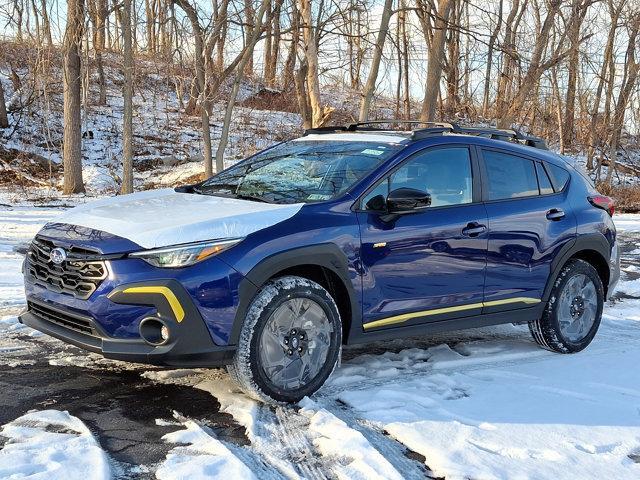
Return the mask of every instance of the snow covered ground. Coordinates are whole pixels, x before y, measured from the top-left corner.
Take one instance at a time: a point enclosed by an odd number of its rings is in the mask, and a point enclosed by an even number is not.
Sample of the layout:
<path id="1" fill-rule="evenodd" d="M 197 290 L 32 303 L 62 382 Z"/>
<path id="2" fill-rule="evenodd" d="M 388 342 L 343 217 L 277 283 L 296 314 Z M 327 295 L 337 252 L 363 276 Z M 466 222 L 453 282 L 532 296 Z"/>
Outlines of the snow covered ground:
<path id="1" fill-rule="evenodd" d="M 266 407 L 237 392 L 223 370 L 156 370 L 104 360 L 30 331 L 15 321 L 24 302 L 20 269 L 22 248 L 43 224 L 65 208 L 18 206 L 0 208 L 0 367 L 22 366 L 46 356 L 52 377 L 64 369 L 90 370 L 98 381 L 109 370 L 157 383 L 161 389 L 180 386 L 211 397 L 211 408 L 247 432 L 245 442 L 229 440 L 221 433 L 227 426 L 205 422 L 180 410 L 148 419 L 149 428 L 160 426 L 168 431 L 163 438 L 167 448 L 156 463 L 119 465 L 112 460 L 118 453 L 96 422 L 82 422 L 90 403 L 78 411 L 56 408 L 56 399 L 43 399 L 39 405 L 20 405 L 24 413 L 5 423 L 0 432 L 0 478 L 58 478 L 106 478 L 261 478 L 415 479 L 428 477 L 452 479 L 540 479 L 573 478 L 640 479 L 640 320 L 640 215 L 617 215 L 615 219 L 625 243 L 619 298 L 606 306 L 601 328 L 593 344 L 586 351 L 570 356 L 555 354 L 536 348 L 525 327 L 508 325 L 344 349 L 342 363 L 321 393 L 295 407 Z M 7 389 L 8 370 L 0 370 L 0 388 Z M 73 395 L 88 395 L 89 389 Z"/>

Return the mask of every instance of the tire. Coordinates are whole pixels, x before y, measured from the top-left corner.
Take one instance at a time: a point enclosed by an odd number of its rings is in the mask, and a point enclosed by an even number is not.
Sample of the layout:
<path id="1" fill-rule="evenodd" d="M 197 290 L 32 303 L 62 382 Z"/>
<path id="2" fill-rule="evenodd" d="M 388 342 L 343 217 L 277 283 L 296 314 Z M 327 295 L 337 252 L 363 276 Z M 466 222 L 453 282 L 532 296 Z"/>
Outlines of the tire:
<path id="1" fill-rule="evenodd" d="M 334 300 L 327 290 L 315 282 L 301 277 L 285 276 L 270 281 L 255 296 L 248 309 L 233 362 L 227 367 L 231 377 L 245 393 L 259 400 L 269 403 L 296 402 L 316 392 L 324 383 L 335 368 L 341 351 L 342 331 L 340 315 Z"/>
<path id="2" fill-rule="evenodd" d="M 535 341 L 542 347 L 558 353 L 576 353 L 587 347 L 593 339 L 600 325 L 604 301 L 604 290 L 602 282 L 595 268 L 586 261 L 578 259 L 570 259 L 562 269 L 552 288 L 549 301 L 540 319 L 529 323 L 529 329 Z"/>

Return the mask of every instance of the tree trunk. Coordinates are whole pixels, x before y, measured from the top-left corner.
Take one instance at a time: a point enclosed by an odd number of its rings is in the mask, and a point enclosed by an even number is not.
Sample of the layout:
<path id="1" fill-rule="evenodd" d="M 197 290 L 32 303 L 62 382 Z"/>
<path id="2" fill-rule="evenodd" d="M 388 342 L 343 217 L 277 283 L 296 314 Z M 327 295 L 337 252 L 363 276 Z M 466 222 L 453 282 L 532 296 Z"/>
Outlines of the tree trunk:
<path id="1" fill-rule="evenodd" d="M 245 33 L 245 48 L 249 45 L 255 28 L 253 24 L 255 16 L 255 11 L 254 7 L 253 0 L 244 0 L 244 11 L 245 23 L 244 27 Z M 254 72 L 253 49 L 252 50 L 252 54 L 245 64 L 245 75 L 249 77 L 253 76 Z"/>
<path id="2" fill-rule="evenodd" d="M 0 128 L 8 128 L 9 125 L 7 113 L 5 100 L 3 86 L 0 80 Z"/>
<path id="3" fill-rule="evenodd" d="M 317 33 L 312 21 L 311 0 L 299 0 L 306 60 L 307 64 L 307 74 L 306 78 L 307 92 L 312 113 L 312 126 L 317 127 L 321 126 L 327 122 L 332 110 L 322 106 L 321 102 L 320 93 L 317 40 Z"/>
<path id="4" fill-rule="evenodd" d="M 67 0 L 67 22 L 62 46 L 64 62 L 63 75 L 64 118 L 63 147 L 63 166 L 64 170 L 63 191 L 65 195 L 85 192 L 82 174 L 81 139 L 81 59 L 80 55 L 84 20 L 84 5 L 83 0 Z"/>
<path id="5" fill-rule="evenodd" d="M 306 86 L 307 65 L 304 59 L 295 75 L 294 82 L 295 80 L 295 87 L 299 110 L 303 123 L 304 130 L 312 128 L 313 124 L 311 109 L 309 102 L 309 97 L 307 93 Z"/>
<path id="6" fill-rule="evenodd" d="M 420 116 L 420 121 L 433 121 L 437 105 L 440 88 L 440 82 L 442 73 L 444 54 L 444 47 L 446 36 L 447 26 L 452 4 L 452 0 L 437 0 L 437 7 L 435 25 L 435 29 L 429 50 L 427 68 L 427 74 L 425 86 L 425 94 L 422 105 Z"/>
<path id="7" fill-rule="evenodd" d="M 571 47 L 571 52 L 569 56 L 568 69 L 568 76 L 564 119 L 562 123 L 562 135 L 565 147 L 571 147 L 574 135 L 575 109 L 576 86 L 577 82 L 579 63 L 580 31 L 587 9 L 582 0 L 572 0 L 572 16 L 578 19 L 570 25 L 568 35 Z"/>
<path id="8" fill-rule="evenodd" d="M 485 118 L 488 116 L 490 89 L 491 77 L 493 62 L 493 55 L 496 42 L 502 26 L 503 4 L 505 0 L 500 0 L 497 17 L 496 25 L 491 34 L 488 44 L 487 63 L 485 72 L 483 96 L 482 113 Z"/>
<path id="9" fill-rule="evenodd" d="M 225 112 L 220 141 L 217 148 L 216 155 L 216 166 L 218 173 L 224 169 L 224 152 L 227 146 L 228 138 L 233 111 L 239 90 L 247 64 L 252 61 L 254 48 L 258 40 L 263 29 L 263 19 L 269 0 L 263 0 L 256 15 L 251 19 L 254 24 L 251 37 L 249 37 L 248 42 L 244 49 L 241 59 L 236 68 L 237 73 L 232 88 Z"/>
<path id="10" fill-rule="evenodd" d="M 297 55 L 297 50 L 299 38 L 299 12 L 297 8 L 295 0 L 292 0 L 291 23 L 291 41 L 288 54 L 285 63 L 283 71 L 283 86 L 285 90 L 290 89 L 295 80 L 294 78 Z"/>
<path id="11" fill-rule="evenodd" d="M 510 105 L 506 112 L 502 117 L 498 118 L 498 126 L 501 128 L 509 128 L 517 116 L 521 111 L 530 92 L 534 89 L 542 74 L 545 70 L 553 65 L 559 59 L 558 55 L 543 64 L 542 57 L 548 46 L 547 44 L 550 32 L 561 4 L 561 0 L 550 0 L 548 12 L 539 34 L 536 40 L 533 52 L 532 52 L 530 64 L 514 98 L 510 101 Z"/>
<path id="12" fill-rule="evenodd" d="M 206 88 L 206 76 L 204 58 L 204 35 L 202 27 L 200 25 L 197 13 L 194 7 L 186 0 L 174 0 L 185 12 L 190 21 L 193 30 L 195 46 L 195 57 L 196 79 L 201 100 L 200 106 L 203 135 L 205 177 L 207 178 L 213 175 L 213 169 L 211 139 L 209 115 L 210 109 L 210 102 Z"/>
<path id="13" fill-rule="evenodd" d="M 364 121 L 368 120 L 369 112 L 374 93 L 385 42 L 389 28 L 389 24 L 392 13 L 393 0 L 385 0 L 379 30 L 374 48 L 374 52 L 367 80 L 364 87 L 359 115 L 359 120 Z"/>
<path id="14" fill-rule="evenodd" d="M 589 137 L 587 151 L 587 158 L 586 167 L 588 171 L 592 171 L 594 168 L 593 160 L 595 149 L 599 141 L 599 137 L 597 129 L 597 123 L 605 80 L 608 68 L 612 58 L 616 33 L 618 25 L 618 21 L 624 2 L 620 2 L 617 7 L 614 7 L 614 2 L 610 0 L 609 5 L 611 19 L 610 26 L 603 56 L 603 60 L 599 76 L 590 120 Z"/>
<path id="15" fill-rule="evenodd" d="M 46 0 L 41 0 L 41 11 L 42 19 L 43 35 L 47 43 L 47 46 L 52 47 L 53 45 L 50 22 L 46 2 Z"/>
<path id="16" fill-rule="evenodd" d="M 274 88 L 277 83 L 276 79 L 278 56 L 279 58 L 279 50 L 281 35 L 280 15 L 281 15 L 282 0 L 276 0 L 268 23 L 270 31 L 268 37 L 270 40 L 269 44 L 270 46 L 269 54 L 267 56 L 267 50 L 265 47 L 265 82 L 268 87 Z"/>
<path id="17" fill-rule="evenodd" d="M 607 175 L 607 183 L 611 183 L 616 167 L 617 150 L 619 145 L 626 111 L 629 100 L 634 89 L 640 72 L 640 62 L 636 57 L 636 42 L 640 28 L 640 14 L 636 11 L 636 16 L 632 18 L 631 23 L 628 40 L 628 46 L 625 59 L 625 73 L 623 82 L 620 88 L 620 92 L 615 106 L 610 144 L 610 154 L 609 165 Z"/>
<path id="18" fill-rule="evenodd" d="M 133 140 L 132 111 L 133 83 L 133 62 L 132 39 L 131 8 L 131 0 L 123 0 L 122 20 L 122 24 L 124 51 L 124 74 L 123 97 L 124 102 L 123 125 L 123 174 L 120 194 L 127 194 L 133 192 Z"/>

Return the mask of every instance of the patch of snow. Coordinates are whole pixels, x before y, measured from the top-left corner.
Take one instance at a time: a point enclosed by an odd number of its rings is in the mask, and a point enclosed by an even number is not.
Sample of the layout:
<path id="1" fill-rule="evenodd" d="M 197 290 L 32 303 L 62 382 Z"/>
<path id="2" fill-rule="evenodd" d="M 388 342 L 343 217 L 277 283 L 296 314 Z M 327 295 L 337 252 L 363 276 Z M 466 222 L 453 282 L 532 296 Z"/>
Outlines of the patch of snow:
<path id="1" fill-rule="evenodd" d="M 250 469 L 239 459 L 220 441 L 214 435 L 212 431 L 205 431 L 203 427 L 192 420 L 186 420 L 183 424 L 185 428 L 162 436 L 164 440 L 170 443 L 181 444 L 170 451 L 156 472 L 156 477 L 160 480 L 179 480 L 188 479 L 193 480 L 217 478 L 245 479 L 250 480 L 256 478 Z"/>
<path id="2" fill-rule="evenodd" d="M 456 367 L 448 370 L 432 368 L 422 374 L 365 388 L 342 391 L 338 396 L 364 419 L 377 425 L 408 448 L 423 455 L 434 476 L 450 479 L 555 478 L 579 479 L 588 478 L 640 479 L 640 465 L 631 460 L 630 455 L 640 447 L 640 418 L 636 407 L 640 396 L 640 375 L 635 367 L 640 361 L 640 351 L 637 347 L 640 333 L 639 302 L 626 302 L 628 307 L 618 318 L 605 315 L 602 328 L 592 345 L 585 352 L 574 355 L 547 354 L 530 358 L 510 354 L 506 347 L 493 350 L 497 345 L 483 341 L 466 343 L 455 349 L 468 355 L 467 360 L 455 363 Z M 475 355 L 492 357 L 493 364 L 478 368 Z M 368 364 L 372 370 L 385 369 L 384 362 L 380 359 L 378 364 Z M 416 352 L 416 363 L 425 357 Z M 633 341 L 633 347 L 625 348 L 626 341 Z M 622 317 L 627 327 L 621 331 Z"/>
<path id="3" fill-rule="evenodd" d="M 632 232 L 640 232 L 640 214 L 620 214 L 616 213 L 613 218 L 617 231 Z"/>
<path id="4" fill-rule="evenodd" d="M 325 409 L 320 407 L 312 400 L 305 398 L 300 403 L 302 408 L 301 413 L 310 419 L 309 430 L 313 435 L 313 442 L 323 456 L 332 460 L 329 464 L 333 466 L 333 470 L 338 479 L 349 480 L 364 480 L 375 479 L 400 480 L 404 477 L 389 463 L 381 453 L 372 446 L 362 433 L 349 427 L 346 423 Z"/>
<path id="5" fill-rule="evenodd" d="M 112 478 L 107 457 L 87 427 L 77 418 L 64 411 L 44 410 L 30 412 L 3 426 L 0 435 L 8 440 L 0 452 L 0 478 L 27 478 L 35 480 L 62 480 L 88 478 L 99 480 Z"/>
<path id="6" fill-rule="evenodd" d="M 214 381 L 207 381 L 197 384 L 196 388 L 209 392 L 220 402 L 220 411 L 230 414 L 236 422 L 245 427 L 246 434 L 251 442 L 257 441 L 259 436 L 257 432 L 257 420 L 260 404 L 256 401 L 245 395 L 240 393 L 238 387 L 227 378 Z"/>

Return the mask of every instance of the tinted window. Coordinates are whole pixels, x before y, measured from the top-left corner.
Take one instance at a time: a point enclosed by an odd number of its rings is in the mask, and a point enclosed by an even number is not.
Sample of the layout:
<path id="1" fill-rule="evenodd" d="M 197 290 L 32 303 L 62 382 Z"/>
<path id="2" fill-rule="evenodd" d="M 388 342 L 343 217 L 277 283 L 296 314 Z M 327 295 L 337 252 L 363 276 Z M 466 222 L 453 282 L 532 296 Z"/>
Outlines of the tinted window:
<path id="1" fill-rule="evenodd" d="M 542 164 L 536 163 L 536 169 L 538 177 L 538 181 L 541 195 L 555 193 L 551 183 L 549 178 Z"/>
<path id="2" fill-rule="evenodd" d="M 434 207 L 470 203 L 472 202 L 472 175 L 469 149 L 462 147 L 431 150 L 417 154 L 408 160 L 389 177 L 376 186 L 363 200 L 363 205 L 370 209 L 377 209 L 380 205 L 380 196 L 386 197 L 390 191 L 400 188 L 412 188 L 430 193 L 432 199 L 431 206 Z"/>
<path id="3" fill-rule="evenodd" d="M 489 200 L 507 199 L 512 198 L 525 197 L 539 194 L 535 171 L 534 162 L 523 158 L 496 151 L 484 150 L 483 155 L 488 177 L 487 194 Z"/>
<path id="4" fill-rule="evenodd" d="M 569 179 L 569 173 L 562 168 L 547 162 L 546 167 L 548 172 L 553 186 L 555 191 L 557 192 L 562 191 Z"/>

